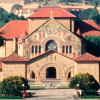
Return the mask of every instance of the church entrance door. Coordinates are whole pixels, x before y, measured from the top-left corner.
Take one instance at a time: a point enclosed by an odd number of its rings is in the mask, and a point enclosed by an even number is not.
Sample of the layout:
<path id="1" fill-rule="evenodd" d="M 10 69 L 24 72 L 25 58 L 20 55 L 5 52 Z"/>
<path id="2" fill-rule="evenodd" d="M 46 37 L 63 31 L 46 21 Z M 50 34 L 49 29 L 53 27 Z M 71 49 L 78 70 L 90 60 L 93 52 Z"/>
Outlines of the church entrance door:
<path id="1" fill-rule="evenodd" d="M 56 69 L 54 67 L 50 67 L 46 69 L 46 78 L 56 78 Z"/>

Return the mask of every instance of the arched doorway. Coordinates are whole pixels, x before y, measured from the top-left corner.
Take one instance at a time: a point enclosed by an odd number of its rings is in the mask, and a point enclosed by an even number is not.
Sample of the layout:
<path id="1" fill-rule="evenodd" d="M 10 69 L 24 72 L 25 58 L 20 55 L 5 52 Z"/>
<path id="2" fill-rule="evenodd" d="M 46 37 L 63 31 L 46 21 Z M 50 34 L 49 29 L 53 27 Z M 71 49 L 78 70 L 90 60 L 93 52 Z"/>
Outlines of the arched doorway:
<path id="1" fill-rule="evenodd" d="M 57 43 L 55 41 L 51 40 L 47 42 L 45 49 L 45 51 L 52 50 L 58 51 L 57 50 Z"/>
<path id="2" fill-rule="evenodd" d="M 35 78 L 35 74 L 32 70 L 31 78 Z"/>
<path id="3" fill-rule="evenodd" d="M 70 80 L 71 76 L 71 70 L 68 74 L 68 77 Z"/>
<path id="4" fill-rule="evenodd" d="M 56 78 L 56 69 L 54 67 L 50 67 L 46 69 L 46 78 Z"/>

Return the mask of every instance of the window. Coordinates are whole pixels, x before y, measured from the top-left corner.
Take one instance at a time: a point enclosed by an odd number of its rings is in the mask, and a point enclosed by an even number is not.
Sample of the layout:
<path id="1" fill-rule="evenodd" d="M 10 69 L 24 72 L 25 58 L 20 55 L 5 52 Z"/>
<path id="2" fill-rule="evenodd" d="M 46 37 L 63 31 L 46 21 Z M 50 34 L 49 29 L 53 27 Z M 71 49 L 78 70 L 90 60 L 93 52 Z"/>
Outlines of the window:
<path id="1" fill-rule="evenodd" d="M 37 45 L 35 48 L 35 53 L 37 53 Z"/>
<path id="2" fill-rule="evenodd" d="M 63 54 L 64 52 L 65 46 L 63 46 L 62 51 Z"/>
<path id="3" fill-rule="evenodd" d="M 70 53 L 72 53 L 72 46 L 70 44 Z"/>
<path id="4" fill-rule="evenodd" d="M 68 53 L 68 46 L 66 46 L 66 53 Z"/>
<path id="5" fill-rule="evenodd" d="M 32 53 L 34 53 L 34 46 L 32 46 Z"/>
<path id="6" fill-rule="evenodd" d="M 57 51 L 57 45 L 55 41 L 51 40 L 47 42 L 46 47 L 46 51 L 50 50 L 54 50 Z"/>
<path id="7" fill-rule="evenodd" d="M 41 46 L 39 46 L 39 53 L 41 53 Z"/>

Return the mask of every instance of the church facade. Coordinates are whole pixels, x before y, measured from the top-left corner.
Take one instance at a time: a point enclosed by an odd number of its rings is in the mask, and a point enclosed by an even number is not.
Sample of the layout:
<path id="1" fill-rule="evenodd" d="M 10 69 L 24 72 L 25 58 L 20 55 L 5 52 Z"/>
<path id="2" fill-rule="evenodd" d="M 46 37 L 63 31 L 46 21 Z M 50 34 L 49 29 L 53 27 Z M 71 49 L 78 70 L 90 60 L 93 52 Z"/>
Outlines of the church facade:
<path id="1" fill-rule="evenodd" d="M 5 38 L 5 42 L 4 46 L 0 47 L 0 58 L 1 56 L 0 65 L 0 72 L 1 80 L 6 77 L 12 75 L 19 75 L 25 77 L 26 79 L 35 78 L 35 82 L 40 83 L 38 82 L 42 82 L 42 79 L 51 78 L 61 79 L 61 82 L 67 82 L 69 78 L 70 78 L 74 75 L 79 72 L 88 72 L 92 74 L 96 79 L 99 83 L 100 79 L 100 68 L 99 63 L 100 59 L 86 52 L 85 43 L 83 39 L 86 33 L 87 34 L 92 31 L 92 28 L 88 31 L 87 30 L 88 28 L 84 30 L 84 25 L 87 25 L 87 27 L 94 27 L 93 25 L 97 28 L 99 28 L 94 32 L 99 35 L 100 31 L 99 32 L 100 28 L 94 21 L 85 21 L 77 22 L 76 24 L 75 20 L 76 16 L 75 16 L 52 3 L 51 3 L 41 9 L 37 12 L 30 16 L 29 17 L 27 21 L 11 21 L 6 25 L 2 28 L 0 30 L 0 35 Z M 12 54 L 15 50 L 18 54 Z M 91 23 L 95 24 L 91 25 Z M 84 31 L 81 30 L 83 29 Z"/>

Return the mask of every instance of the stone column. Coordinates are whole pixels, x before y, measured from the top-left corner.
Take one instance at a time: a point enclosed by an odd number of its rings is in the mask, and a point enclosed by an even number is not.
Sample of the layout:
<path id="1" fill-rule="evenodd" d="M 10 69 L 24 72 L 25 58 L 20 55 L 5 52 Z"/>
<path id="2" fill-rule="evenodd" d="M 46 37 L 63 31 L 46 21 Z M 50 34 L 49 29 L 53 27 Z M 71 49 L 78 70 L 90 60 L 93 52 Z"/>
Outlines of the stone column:
<path id="1" fill-rule="evenodd" d="M 35 79 L 35 83 L 42 83 L 42 78 L 40 77 L 36 77 Z"/>
<path id="2" fill-rule="evenodd" d="M 42 76 L 43 79 L 46 79 L 46 73 L 43 73 Z"/>
<path id="3" fill-rule="evenodd" d="M 67 77 L 62 77 L 61 79 L 61 83 L 67 83 Z"/>
<path id="4" fill-rule="evenodd" d="M 45 47 L 41 46 L 41 53 L 45 53 Z"/>

